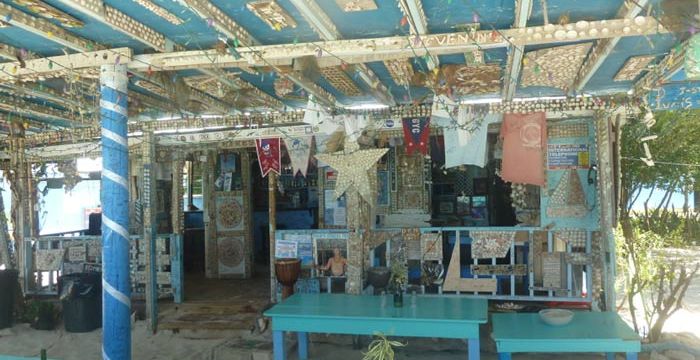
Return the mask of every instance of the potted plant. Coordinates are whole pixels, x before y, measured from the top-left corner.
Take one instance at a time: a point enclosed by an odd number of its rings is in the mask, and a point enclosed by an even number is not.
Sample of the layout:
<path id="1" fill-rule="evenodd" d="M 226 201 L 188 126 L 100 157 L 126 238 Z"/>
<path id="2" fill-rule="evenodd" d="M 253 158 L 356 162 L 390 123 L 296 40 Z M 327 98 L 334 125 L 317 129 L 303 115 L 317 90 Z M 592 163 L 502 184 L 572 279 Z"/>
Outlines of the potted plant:
<path id="1" fill-rule="evenodd" d="M 403 294 L 404 288 L 407 282 L 407 274 L 408 270 L 405 262 L 396 261 L 391 264 L 391 283 L 393 287 L 394 291 L 394 307 L 403 307 Z"/>
<path id="2" fill-rule="evenodd" d="M 385 335 L 381 333 L 375 334 L 376 338 L 369 344 L 367 352 L 362 354 L 364 355 L 363 360 L 394 360 L 395 354 L 394 347 L 402 347 L 406 345 L 400 342 L 396 341 L 390 341 Z"/>

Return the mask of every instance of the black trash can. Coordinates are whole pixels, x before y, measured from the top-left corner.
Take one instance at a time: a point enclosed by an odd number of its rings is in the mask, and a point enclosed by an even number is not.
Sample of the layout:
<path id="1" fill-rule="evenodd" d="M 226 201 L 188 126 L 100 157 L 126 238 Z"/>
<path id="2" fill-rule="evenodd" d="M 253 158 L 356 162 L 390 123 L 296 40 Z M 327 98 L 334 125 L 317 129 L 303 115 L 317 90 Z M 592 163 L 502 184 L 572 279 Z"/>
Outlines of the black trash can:
<path id="1" fill-rule="evenodd" d="M 13 318 L 18 276 L 18 271 L 9 269 L 7 270 L 0 270 L 0 329 L 11 327 L 13 324 Z"/>
<path id="2" fill-rule="evenodd" d="M 101 273 L 95 272 L 88 272 L 84 273 L 75 273 L 62 276 L 59 280 L 59 292 L 62 305 L 65 330 L 68 332 L 78 333 L 94 331 L 102 326 L 102 296 Z"/>

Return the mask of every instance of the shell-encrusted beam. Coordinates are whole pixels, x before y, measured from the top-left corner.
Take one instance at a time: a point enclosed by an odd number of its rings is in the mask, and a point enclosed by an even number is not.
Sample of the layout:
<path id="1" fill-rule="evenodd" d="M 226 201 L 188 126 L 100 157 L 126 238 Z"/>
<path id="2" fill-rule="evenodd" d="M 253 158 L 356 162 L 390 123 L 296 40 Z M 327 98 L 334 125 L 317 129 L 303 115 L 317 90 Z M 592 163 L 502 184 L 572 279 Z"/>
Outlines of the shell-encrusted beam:
<path id="1" fill-rule="evenodd" d="M 164 19 L 174 25 L 181 25 L 184 21 L 171 12 L 164 8 L 156 4 L 149 0 L 135 0 L 133 1 L 142 6 L 150 11 L 156 15 Z"/>
<path id="2" fill-rule="evenodd" d="M 7 44 L 0 43 L 0 58 L 11 61 L 17 60 L 17 56 L 23 52 L 19 49 Z M 35 54 L 27 52 L 23 60 L 29 60 L 35 58 Z"/>
<path id="3" fill-rule="evenodd" d="M 113 64 L 118 60 L 127 63 L 131 60 L 132 53 L 131 49 L 127 48 L 118 48 L 107 50 L 101 50 L 76 54 L 64 55 L 26 60 L 23 68 L 18 61 L 10 62 L 0 64 L 0 82 L 14 81 L 31 82 L 43 80 L 53 77 L 69 75 L 74 76 L 84 71 L 92 71 L 97 72 L 100 65 L 107 64 Z"/>
<path id="4" fill-rule="evenodd" d="M 611 37 L 598 40 L 578 72 L 574 86 L 574 90 L 579 91 L 583 89 L 608 56 L 614 49 L 622 37 Z M 646 21 L 644 17 L 638 16 L 647 5 L 650 0 L 638 0 L 636 1 L 625 1 L 618 11 L 617 17 L 623 19 L 623 32 L 626 27 L 629 33 L 633 27 L 644 25 Z M 586 24 L 584 22 L 578 21 L 575 26 Z"/>
<path id="5" fill-rule="evenodd" d="M 247 31 L 215 5 L 208 0 L 182 0 L 185 4 L 202 18 L 206 20 L 207 24 L 215 28 L 224 34 L 232 40 L 238 40 L 239 43 L 243 45 L 255 45 L 257 42 L 248 31 Z"/>
<path id="6" fill-rule="evenodd" d="M 398 0 L 399 7 L 401 11 L 407 19 L 411 35 L 417 35 L 415 34 L 423 35 L 428 33 L 427 20 L 422 5 L 422 1 L 418 0 Z"/>
<path id="7" fill-rule="evenodd" d="M 133 70 L 145 71 L 150 67 L 160 70 L 178 70 L 199 68 L 255 66 L 290 65 L 293 59 L 305 56 L 315 56 L 321 67 L 340 65 L 338 58 L 342 58 L 344 63 L 350 64 L 408 58 L 426 55 L 426 50 L 433 55 L 441 55 L 462 53 L 476 49 L 504 48 L 511 43 L 524 46 L 554 44 L 563 44 L 588 40 L 621 36 L 628 37 L 663 34 L 669 32 L 652 17 L 640 17 L 644 20 L 635 20 L 629 25 L 625 25 L 625 19 L 614 19 L 562 25 L 537 26 L 515 29 L 505 29 L 497 32 L 490 30 L 479 30 L 471 34 L 461 33 L 435 34 L 422 35 L 421 40 L 425 47 L 412 47 L 413 39 L 403 36 L 361 39 L 325 41 L 321 53 L 316 42 L 307 43 L 238 47 L 239 59 L 230 54 L 220 54 L 217 50 L 176 52 L 165 54 L 148 54 L 136 56 L 134 61 L 128 65 Z"/>
<path id="8" fill-rule="evenodd" d="M 219 112 L 226 113 L 230 110 L 231 105 L 207 94 L 206 93 L 194 88 L 189 88 L 189 99 L 193 101 L 198 102 L 207 106 L 209 110 Z M 140 79 L 135 81 L 134 85 L 138 86 L 154 94 L 162 97 L 166 99 L 170 99 L 169 93 L 165 90 L 164 85 L 154 78 L 148 80 Z"/>
<path id="9" fill-rule="evenodd" d="M 217 78 L 204 75 L 199 75 L 184 78 L 185 82 L 192 87 L 217 98 L 226 101 L 231 93 L 228 86 L 222 82 Z M 242 90 L 247 93 L 258 99 L 261 104 L 265 104 L 267 107 L 280 110 L 284 108 L 284 104 L 275 98 L 264 92 L 250 83 L 240 78 L 237 74 L 227 73 L 226 78 L 235 85 L 234 93 Z"/>
<path id="10" fill-rule="evenodd" d="M 524 46 L 510 45 L 509 48 L 505 74 L 502 94 L 505 99 L 509 101 L 514 97 L 522 66 L 524 50 Z M 533 0 L 517 0 L 515 6 L 515 17 L 514 28 L 523 28 L 526 26 L 528 18 L 532 9 Z"/>
<path id="11" fill-rule="evenodd" d="M 295 6 L 302 16 L 320 36 L 323 40 L 336 40 L 340 38 L 340 35 L 334 23 L 330 18 L 314 0 L 289 0 Z"/>
<path id="12" fill-rule="evenodd" d="M 14 3 L 27 8 L 32 13 L 41 17 L 52 19 L 58 21 L 62 26 L 71 28 L 84 26 L 83 22 L 68 14 L 50 5 L 43 1 L 35 0 L 13 0 Z"/>
<path id="13" fill-rule="evenodd" d="M 39 104 L 15 97 L 11 99 L 6 96 L 0 96 L 0 111 L 1 111 L 44 119 L 64 122 L 68 124 L 78 125 L 91 123 L 94 119 L 93 117 L 88 115 L 84 116 L 69 111 L 61 110 L 51 107 Z"/>
<path id="14" fill-rule="evenodd" d="M 7 4 L 0 3 L 0 17 L 5 22 L 22 29 L 55 42 L 72 50 L 79 51 L 90 51 L 102 48 L 96 43 L 86 39 L 76 36 L 65 30 L 61 27 L 49 21 L 35 17 L 18 10 Z"/>

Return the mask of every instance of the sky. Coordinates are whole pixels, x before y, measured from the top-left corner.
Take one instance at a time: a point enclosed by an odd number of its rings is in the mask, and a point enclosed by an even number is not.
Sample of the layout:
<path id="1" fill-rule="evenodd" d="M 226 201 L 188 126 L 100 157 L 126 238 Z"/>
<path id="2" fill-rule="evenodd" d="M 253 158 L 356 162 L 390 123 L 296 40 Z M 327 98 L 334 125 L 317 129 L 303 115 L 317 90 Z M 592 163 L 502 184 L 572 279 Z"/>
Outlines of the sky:
<path id="1" fill-rule="evenodd" d="M 642 192 L 637 200 L 633 205 L 633 210 L 644 210 L 644 202 L 649 195 L 650 191 L 649 189 L 643 189 Z M 677 209 L 682 209 L 684 200 L 682 193 L 675 193 L 672 196 L 671 202 L 669 205 L 669 210 L 672 205 Z M 664 194 L 663 191 L 655 191 L 650 200 L 649 205 L 650 208 L 655 207 L 661 202 Z M 692 210 L 694 202 L 694 197 L 692 193 L 689 199 L 689 204 Z"/>

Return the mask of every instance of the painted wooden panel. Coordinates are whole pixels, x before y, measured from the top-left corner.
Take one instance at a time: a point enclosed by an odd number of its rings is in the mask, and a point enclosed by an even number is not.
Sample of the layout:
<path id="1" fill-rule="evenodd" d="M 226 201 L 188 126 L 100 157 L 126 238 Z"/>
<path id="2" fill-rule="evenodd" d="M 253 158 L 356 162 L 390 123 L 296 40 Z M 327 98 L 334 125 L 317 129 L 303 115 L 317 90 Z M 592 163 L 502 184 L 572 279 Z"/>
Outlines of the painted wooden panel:
<path id="1" fill-rule="evenodd" d="M 647 99 L 651 108 L 655 110 L 670 110 L 693 109 L 700 108 L 700 82 L 689 82 L 691 83 L 670 84 L 662 86 L 649 92 Z"/>

